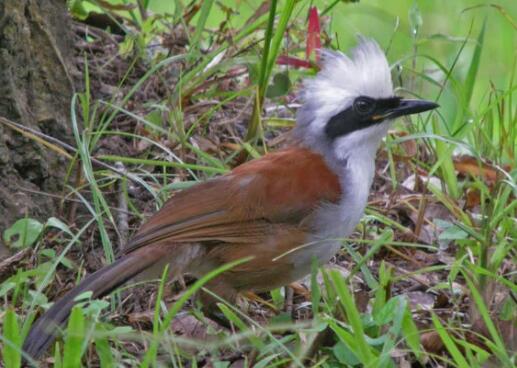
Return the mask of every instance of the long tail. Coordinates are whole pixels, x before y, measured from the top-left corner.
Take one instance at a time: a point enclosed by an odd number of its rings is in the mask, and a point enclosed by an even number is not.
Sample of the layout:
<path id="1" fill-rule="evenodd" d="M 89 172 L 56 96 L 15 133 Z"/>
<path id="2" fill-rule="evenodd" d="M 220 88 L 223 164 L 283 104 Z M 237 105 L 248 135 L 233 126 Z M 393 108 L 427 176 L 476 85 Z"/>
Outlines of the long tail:
<path id="1" fill-rule="evenodd" d="M 23 350 L 34 359 L 38 359 L 49 347 L 55 339 L 57 331 L 64 326 L 75 303 L 74 300 L 77 296 L 91 290 L 93 298 L 99 298 L 108 294 L 135 276 L 163 260 L 165 253 L 163 248 L 153 247 L 149 249 L 142 248 L 126 255 L 109 265 L 88 276 L 77 286 L 69 292 L 61 299 L 54 304 L 47 312 L 40 317 L 32 327 L 23 345 Z"/>

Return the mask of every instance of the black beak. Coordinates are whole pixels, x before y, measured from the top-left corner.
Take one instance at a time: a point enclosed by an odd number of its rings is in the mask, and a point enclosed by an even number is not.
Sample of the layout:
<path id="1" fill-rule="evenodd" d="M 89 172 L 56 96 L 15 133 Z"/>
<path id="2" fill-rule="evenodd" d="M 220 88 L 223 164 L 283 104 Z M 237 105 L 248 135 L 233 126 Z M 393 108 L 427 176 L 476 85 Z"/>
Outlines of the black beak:
<path id="1" fill-rule="evenodd" d="M 393 119 L 401 116 L 414 114 L 423 112 L 431 110 L 440 106 L 437 103 L 429 101 L 424 100 L 408 99 L 401 99 L 399 106 L 389 109 L 384 116 L 389 119 Z"/>

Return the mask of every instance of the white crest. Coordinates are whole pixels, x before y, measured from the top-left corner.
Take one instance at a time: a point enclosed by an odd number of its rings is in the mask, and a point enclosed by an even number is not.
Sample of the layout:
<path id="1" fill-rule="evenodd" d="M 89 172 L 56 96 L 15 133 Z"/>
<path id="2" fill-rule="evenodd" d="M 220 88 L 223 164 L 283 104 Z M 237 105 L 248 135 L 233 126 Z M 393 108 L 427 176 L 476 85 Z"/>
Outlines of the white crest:
<path id="1" fill-rule="evenodd" d="M 358 45 L 350 51 L 350 57 L 338 51 L 321 51 L 323 63 L 322 68 L 316 77 L 305 81 L 302 94 L 303 106 L 298 110 L 296 133 L 301 140 L 311 148 L 322 153 L 329 159 L 346 158 L 348 148 L 358 149 L 363 146 L 374 154 L 376 149 L 387 129 L 388 123 L 379 124 L 366 129 L 354 132 L 333 142 L 329 142 L 324 132 L 325 126 L 331 117 L 351 106 L 355 98 L 359 96 L 366 96 L 374 98 L 385 98 L 393 96 L 393 88 L 389 64 L 383 51 L 375 41 L 360 36 Z"/>

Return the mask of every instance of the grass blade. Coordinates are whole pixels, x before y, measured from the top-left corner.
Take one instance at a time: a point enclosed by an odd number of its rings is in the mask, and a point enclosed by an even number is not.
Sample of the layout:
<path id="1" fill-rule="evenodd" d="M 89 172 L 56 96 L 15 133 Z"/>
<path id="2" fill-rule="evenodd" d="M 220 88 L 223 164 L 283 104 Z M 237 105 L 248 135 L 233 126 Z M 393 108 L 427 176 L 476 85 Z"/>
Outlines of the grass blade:
<path id="1" fill-rule="evenodd" d="M 97 335 L 99 335 L 95 337 L 95 349 L 100 360 L 100 368 L 107 368 L 114 367 L 116 364 L 113 356 L 111 352 L 110 346 L 107 337 L 105 336 L 106 328 L 100 323 L 96 328 Z"/>
<path id="2" fill-rule="evenodd" d="M 359 358 L 363 364 L 368 365 L 372 363 L 375 359 L 375 358 L 366 340 L 364 331 L 359 311 L 357 309 L 354 299 L 348 290 L 348 288 L 339 272 L 335 270 L 331 270 L 329 273 L 335 290 L 344 309 L 348 320 L 352 328 L 355 339 L 355 343 L 357 346 L 360 354 Z"/>
<path id="3" fill-rule="evenodd" d="M 441 339 L 449 352 L 456 363 L 460 368 L 468 368 L 471 366 L 467 362 L 464 357 L 459 350 L 454 341 L 442 324 L 436 314 L 432 313 L 432 321 L 435 328 Z"/>
<path id="4" fill-rule="evenodd" d="M 256 138 L 260 125 L 262 107 L 266 91 L 273 68 L 279 52 L 281 43 L 295 4 L 295 0 L 287 0 L 281 13 L 280 18 L 273 35 L 274 20 L 276 13 L 277 0 L 272 0 L 270 8 L 263 54 L 260 71 L 259 84 L 257 88 L 257 93 L 247 133 L 244 140 L 249 141 Z"/>
<path id="5" fill-rule="evenodd" d="M 487 20 L 485 16 L 481 30 L 477 38 L 475 48 L 471 60 L 464 85 L 466 107 L 470 103 L 474 89 L 474 86 L 476 81 L 480 63 L 481 59 L 481 54 L 483 47 L 485 33 Z"/>
<path id="6" fill-rule="evenodd" d="M 190 44 L 194 46 L 192 51 L 191 51 L 191 56 L 193 56 L 192 53 L 195 49 L 196 53 L 198 52 L 202 33 L 203 32 L 212 7 L 215 0 L 204 0 L 202 3 L 200 14 L 198 21 L 195 28 L 195 32 Z"/>
<path id="7" fill-rule="evenodd" d="M 16 314 L 13 309 L 9 308 L 6 312 L 3 321 L 3 349 L 2 351 L 3 361 L 6 368 L 17 368 L 21 366 L 21 348 L 22 340 Z"/>
<path id="8" fill-rule="evenodd" d="M 236 313 L 235 313 L 224 304 L 222 303 L 218 303 L 218 306 L 223 313 L 226 318 L 232 323 L 241 331 L 247 335 L 249 340 L 254 347 L 260 351 L 264 348 L 264 343 L 256 336 L 252 334 L 249 328 L 243 320 L 238 317 Z"/>
<path id="9" fill-rule="evenodd" d="M 475 304 L 480 315 L 488 330 L 494 344 L 492 348 L 497 348 L 493 352 L 501 361 L 503 363 L 508 364 L 511 362 L 506 350 L 505 345 L 491 317 L 487 306 L 478 290 L 469 276 L 462 269 L 462 273 L 465 279 L 470 290 L 472 299 L 474 299 Z"/>
<path id="10" fill-rule="evenodd" d="M 64 367 L 80 367 L 81 365 L 82 347 L 85 334 L 85 319 L 83 313 L 82 308 L 76 306 L 72 309 L 69 321 L 67 326 L 65 339 L 64 341 L 63 364 Z"/>

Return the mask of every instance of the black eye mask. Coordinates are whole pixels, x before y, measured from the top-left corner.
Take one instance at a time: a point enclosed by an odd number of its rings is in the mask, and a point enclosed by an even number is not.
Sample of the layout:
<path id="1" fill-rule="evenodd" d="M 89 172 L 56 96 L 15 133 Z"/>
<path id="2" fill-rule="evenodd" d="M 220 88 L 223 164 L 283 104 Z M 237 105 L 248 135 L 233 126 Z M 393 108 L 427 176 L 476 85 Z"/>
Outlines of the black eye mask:
<path id="1" fill-rule="evenodd" d="M 356 98 L 351 106 L 332 117 L 328 122 L 325 128 L 326 135 L 331 139 L 333 139 L 370 126 L 381 123 L 387 118 L 391 118 L 390 111 L 395 111 L 401 104 L 402 99 L 399 97 L 395 97 L 376 99 L 364 96 L 361 96 Z"/>

